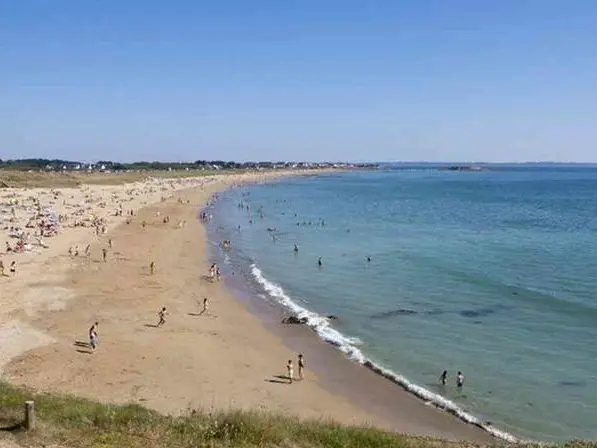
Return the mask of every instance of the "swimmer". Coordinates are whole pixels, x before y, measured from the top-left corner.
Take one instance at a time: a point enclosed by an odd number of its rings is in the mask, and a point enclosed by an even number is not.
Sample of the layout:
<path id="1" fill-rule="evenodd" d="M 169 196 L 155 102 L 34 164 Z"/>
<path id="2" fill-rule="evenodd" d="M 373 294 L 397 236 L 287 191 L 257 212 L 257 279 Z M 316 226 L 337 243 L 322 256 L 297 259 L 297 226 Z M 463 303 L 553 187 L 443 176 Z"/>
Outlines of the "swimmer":
<path id="1" fill-rule="evenodd" d="M 294 244 L 294 252 L 297 253 L 299 252 L 299 249 L 297 244 Z"/>
<path id="2" fill-rule="evenodd" d="M 318 263 L 317 261 L 319 267 L 322 267 L 322 259 L 320 256 L 318 259 Z"/>

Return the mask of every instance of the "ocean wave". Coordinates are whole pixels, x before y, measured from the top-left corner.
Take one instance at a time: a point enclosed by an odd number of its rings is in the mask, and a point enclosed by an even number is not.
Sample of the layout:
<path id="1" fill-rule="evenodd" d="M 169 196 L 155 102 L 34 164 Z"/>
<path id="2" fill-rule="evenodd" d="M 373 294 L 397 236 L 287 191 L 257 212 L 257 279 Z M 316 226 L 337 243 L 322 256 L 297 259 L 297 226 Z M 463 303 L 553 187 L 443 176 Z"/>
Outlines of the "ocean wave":
<path id="1" fill-rule="evenodd" d="M 382 366 L 367 358 L 363 352 L 356 346 L 362 344 L 358 338 L 348 337 L 330 326 L 330 321 L 326 317 L 302 307 L 290 298 L 281 287 L 268 280 L 255 264 L 251 264 L 251 272 L 255 280 L 263 287 L 266 292 L 280 304 L 287 308 L 300 318 L 306 318 L 308 326 L 314 330 L 324 341 L 333 345 L 345 354 L 351 359 L 368 368 L 374 372 L 399 385 L 412 394 L 425 401 L 425 403 L 451 413 L 467 423 L 472 424 L 486 431 L 496 437 L 511 443 L 518 443 L 523 441 L 504 431 L 500 430 L 465 411 L 455 403 L 441 396 L 411 382 L 404 377 Z"/>

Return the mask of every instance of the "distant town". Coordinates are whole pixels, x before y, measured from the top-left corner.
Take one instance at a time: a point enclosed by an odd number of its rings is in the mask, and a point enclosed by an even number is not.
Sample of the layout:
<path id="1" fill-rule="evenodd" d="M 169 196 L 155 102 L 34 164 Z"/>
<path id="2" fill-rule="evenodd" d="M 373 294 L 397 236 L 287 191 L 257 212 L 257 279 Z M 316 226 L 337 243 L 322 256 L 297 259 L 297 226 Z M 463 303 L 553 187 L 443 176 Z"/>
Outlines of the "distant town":
<path id="1" fill-rule="evenodd" d="M 188 171 L 197 170 L 201 171 L 210 170 L 254 170 L 293 169 L 319 169 L 323 168 L 356 169 L 376 168 L 378 164 L 366 164 L 323 162 L 250 162 L 216 161 L 198 160 L 194 162 L 139 162 L 127 163 L 107 161 L 100 161 L 92 163 L 54 159 L 28 159 L 0 160 L 0 170 L 10 170 L 48 172 L 107 172 L 145 171 L 154 170 L 165 171 L 184 170 Z"/>

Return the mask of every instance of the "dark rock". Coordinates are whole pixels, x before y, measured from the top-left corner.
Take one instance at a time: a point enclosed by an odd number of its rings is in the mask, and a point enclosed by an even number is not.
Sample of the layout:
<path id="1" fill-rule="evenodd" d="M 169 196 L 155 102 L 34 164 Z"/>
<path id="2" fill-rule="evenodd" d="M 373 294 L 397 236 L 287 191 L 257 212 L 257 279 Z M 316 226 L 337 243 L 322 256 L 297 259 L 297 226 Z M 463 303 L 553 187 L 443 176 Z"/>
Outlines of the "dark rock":
<path id="1" fill-rule="evenodd" d="M 296 316 L 289 316 L 289 317 L 282 319 L 282 323 L 285 324 L 305 324 L 308 322 L 307 318 L 303 317 L 300 318 Z"/>

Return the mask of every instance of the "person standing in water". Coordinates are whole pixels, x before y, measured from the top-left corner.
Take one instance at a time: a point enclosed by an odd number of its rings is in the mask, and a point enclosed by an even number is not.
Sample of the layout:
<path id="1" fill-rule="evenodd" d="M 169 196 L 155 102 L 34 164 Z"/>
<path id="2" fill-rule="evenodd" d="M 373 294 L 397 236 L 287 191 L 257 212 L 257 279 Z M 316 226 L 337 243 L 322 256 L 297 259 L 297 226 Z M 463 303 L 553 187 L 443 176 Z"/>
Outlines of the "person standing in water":
<path id="1" fill-rule="evenodd" d="M 440 376 L 439 379 L 440 383 L 445 386 L 446 384 L 447 376 L 447 372 L 445 369 Z"/>
<path id="2" fill-rule="evenodd" d="M 319 257 L 318 260 L 318 267 L 322 267 L 322 257 Z"/>
<path id="3" fill-rule="evenodd" d="M 460 390 L 463 386 L 464 382 L 464 376 L 461 371 L 458 371 L 456 379 L 457 385 L 457 386 Z"/>
<path id="4" fill-rule="evenodd" d="M 294 244 L 294 252 L 295 254 L 299 252 L 299 249 L 297 244 Z"/>

